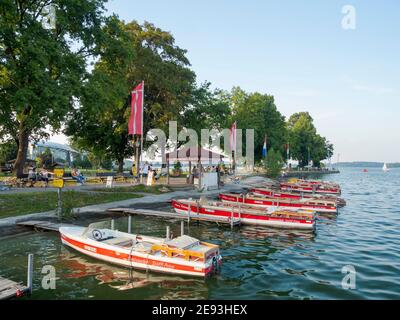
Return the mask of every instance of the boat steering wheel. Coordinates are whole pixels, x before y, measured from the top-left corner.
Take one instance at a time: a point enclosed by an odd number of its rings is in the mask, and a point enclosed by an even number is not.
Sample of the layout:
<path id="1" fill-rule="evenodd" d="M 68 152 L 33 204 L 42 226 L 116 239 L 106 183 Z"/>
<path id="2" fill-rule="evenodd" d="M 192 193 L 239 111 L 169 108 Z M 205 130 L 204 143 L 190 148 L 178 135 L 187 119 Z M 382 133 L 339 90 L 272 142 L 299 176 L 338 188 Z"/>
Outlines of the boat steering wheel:
<path id="1" fill-rule="evenodd" d="M 92 232 L 92 235 L 94 239 L 98 241 L 102 239 L 102 232 L 100 230 L 96 229 L 95 228 Z"/>

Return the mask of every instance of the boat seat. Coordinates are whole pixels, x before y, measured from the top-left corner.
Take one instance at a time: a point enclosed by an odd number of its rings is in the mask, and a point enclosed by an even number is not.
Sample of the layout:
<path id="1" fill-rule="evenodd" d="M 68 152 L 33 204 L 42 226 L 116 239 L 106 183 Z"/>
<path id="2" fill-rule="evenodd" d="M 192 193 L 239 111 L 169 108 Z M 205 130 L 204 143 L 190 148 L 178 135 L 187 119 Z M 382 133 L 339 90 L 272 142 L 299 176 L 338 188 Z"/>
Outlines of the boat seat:
<path id="1" fill-rule="evenodd" d="M 133 246 L 136 241 L 135 239 L 122 237 L 117 237 L 103 241 L 106 243 L 112 245 L 127 247 Z"/>
<path id="2" fill-rule="evenodd" d="M 152 250 L 153 244 L 149 242 L 141 241 L 142 242 L 137 242 L 134 247 L 135 251 L 146 252 L 150 252 Z"/>
<path id="3" fill-rule="evenodd" d="M 188 249 L 194 246 L 199 244 L 199 240 L 192 237 L 185 235 L 183 235 L 176 238 L 170 240 L 166 240 L 164 243 L 169 246 L 181 249 Z"/>

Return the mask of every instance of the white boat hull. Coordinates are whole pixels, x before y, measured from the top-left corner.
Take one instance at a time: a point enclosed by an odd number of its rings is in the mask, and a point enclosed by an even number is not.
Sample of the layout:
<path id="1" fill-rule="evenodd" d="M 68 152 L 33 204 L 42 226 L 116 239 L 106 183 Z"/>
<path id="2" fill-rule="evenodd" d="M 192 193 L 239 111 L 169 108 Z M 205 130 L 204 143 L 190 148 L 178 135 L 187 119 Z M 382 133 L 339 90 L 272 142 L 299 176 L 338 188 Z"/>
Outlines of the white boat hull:
<path id="1" fill-rule="evenodd" d="M 253 216 L 253 218 L 248 218 L 244 217 L 246 213 L 243 213 L 240 218 L 241 223 L 251 225 L 259 225 L 280 228 L 288 229 L 307 230 L 311 230 L 315 229 L 315 220 L 306 221 L 299 221 L 295 219 L 287 219 L 289 218 L 284 219 L 276 218 L 268 216 Z M 183 208 L 179 208 L 174 205 L 174 210 L 178 213 L 187 216 L 188 210 Z M 216 210 L 207 210 L 206 215 L 224 216 L 219 214 Z M 193 206 L 192 210 L 192 214 L 195 214 L 195 209 Z M 235 214 L 235 218 L 239 218 L 237 214 Z"/>
<path id="2" fill-rule="evenodd" d="M 60 228 L 61 240 L 63 244 L 86 255 L 106 262 L 125 267 L 151 271 L 158 272 L 203 277 L 210 273 L 214 267 L 212 263 L 209 262 L 203 263 L 194 262 L 190 261 L 186 262 L 181 259 L 170 258 L 161 255 L 157 257 L 147 253 L 143 253 L 121 248 L 116 249 L 115 247 L 97 241 L 63 232 L 63 230 L 68 228 Z M 221 264 L 221 255 L 218 258 L 218 264 Z"/>

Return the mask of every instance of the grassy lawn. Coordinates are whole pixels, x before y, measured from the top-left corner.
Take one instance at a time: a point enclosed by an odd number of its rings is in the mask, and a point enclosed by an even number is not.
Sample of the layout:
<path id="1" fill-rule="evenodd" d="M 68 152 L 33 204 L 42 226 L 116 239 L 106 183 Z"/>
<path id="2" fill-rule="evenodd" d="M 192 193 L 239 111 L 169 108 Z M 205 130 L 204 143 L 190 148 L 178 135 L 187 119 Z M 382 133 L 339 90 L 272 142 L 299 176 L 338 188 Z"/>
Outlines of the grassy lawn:
<path id="1" fill-rule="evenodd" d="M 149 186 L 145 186 L 147 185 L 139 184 L 141 185 L 129 186 L 122 186 L 110 188 L 93 188 L 88 190 L 93 191 L 98 191 L 112 193 L 128 193 L 141 192 L 155 194 L 159 194 L 168 192 L 172 191 L 170 189 L 163 185 Z"/>
<path id="2" fill-rule="evenodd" d="M 11 194 L 0 194 L 0 218 L 47 211 L 56 209 L 57 205 L 57 192 L 45 191 L 43 192 L 31 192 Z M 112 193 L 108 194 L 100 193 L 88 193 L 73 191 L 63 191 L 62 196 L 63 203 L 65 207 L 80 207 L 88 205 L 104 203 L 142 197 L 140 195 L 129 193 Z"/>

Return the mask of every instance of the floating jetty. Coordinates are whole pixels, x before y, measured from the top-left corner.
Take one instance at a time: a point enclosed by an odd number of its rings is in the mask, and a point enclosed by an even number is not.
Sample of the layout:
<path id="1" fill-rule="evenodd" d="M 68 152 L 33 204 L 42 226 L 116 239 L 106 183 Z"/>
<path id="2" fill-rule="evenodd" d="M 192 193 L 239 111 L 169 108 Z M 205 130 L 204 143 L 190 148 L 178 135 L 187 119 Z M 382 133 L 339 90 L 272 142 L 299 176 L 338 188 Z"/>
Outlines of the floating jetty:
<path id="1" fill-rule="evenodd" d="M 24 293 L 28 291 L 28 287 L 20 283 L 4 278 L 0 276 L 0 300 L 4 300 L 9 299 L 16 297 L 22 296 Z"/>
<path id="2" fill-rule="evenodd" d="M 222 217 L 203 214 L 200 215 L 194 212 L 190 212 L 186 215 L 181 214 L 173 212 L 160 211 L 143 209 L 121 208 L 113 208 L 106 211 L 113 212 L 121 212 L 130 215 L 136 215 L 155 216 L 163 218 L 168 218 L 186 220 L 190 223 L 190 220 L 212 222 L 231 225 L 232 227 L 240 225 L 241 219 L 232 217 Z"/>
<path id="3" fill-rule="evenodd" d="M 31 294 L 32 292 L 33 265 L 33 254 L 28 254 L 28 262 L 27 281 L 27 285 L 22 284 L 6 278 L 0 276 L 0 300 L 5 300 L 23 296 L 27 293 Z"/>

